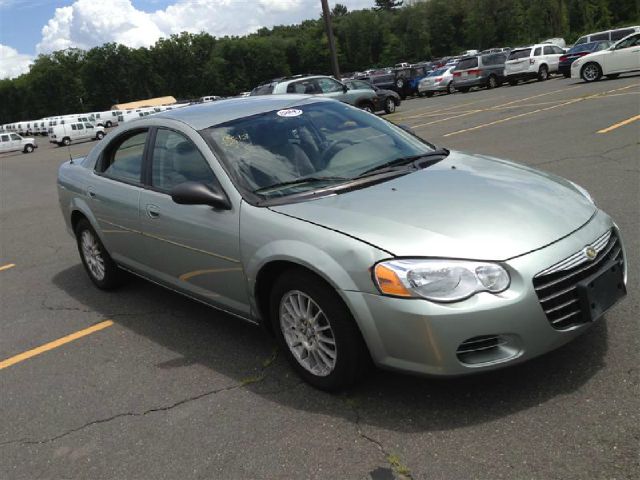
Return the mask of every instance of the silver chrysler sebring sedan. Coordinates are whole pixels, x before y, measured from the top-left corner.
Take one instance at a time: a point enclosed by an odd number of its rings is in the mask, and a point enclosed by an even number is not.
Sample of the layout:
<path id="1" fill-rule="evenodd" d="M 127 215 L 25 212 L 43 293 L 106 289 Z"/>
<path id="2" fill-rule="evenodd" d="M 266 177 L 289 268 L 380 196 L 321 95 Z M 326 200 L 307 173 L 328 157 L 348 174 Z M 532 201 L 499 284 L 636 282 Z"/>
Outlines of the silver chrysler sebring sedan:
<path id="1" fill-rule="evenodd" d="M 583 332 L 626 294 L 625 254 L 619 230 L 609 216 L 598 208 L 585 190 L 570 181 L 500 159 L 439 149 L 409 132 L 371 114 L 333 100 L 307 96 L 287 95 L 226 100 L 166 112 L 121 125 L 84 158 L 62 164 L 58 180 L 60 206 L 69 230 L 76 239 L 82 263 L 95 286 L 106 290 L 120 285 L 123 269 L 234 315 L 265 326 L 273 334 L 300 377 L 325 391 L 343 388 L 357 381 L 372 359 L 377 366 L 428 375 L 452 376 L 484 371 L 522 362 L 561 346 Z"/>

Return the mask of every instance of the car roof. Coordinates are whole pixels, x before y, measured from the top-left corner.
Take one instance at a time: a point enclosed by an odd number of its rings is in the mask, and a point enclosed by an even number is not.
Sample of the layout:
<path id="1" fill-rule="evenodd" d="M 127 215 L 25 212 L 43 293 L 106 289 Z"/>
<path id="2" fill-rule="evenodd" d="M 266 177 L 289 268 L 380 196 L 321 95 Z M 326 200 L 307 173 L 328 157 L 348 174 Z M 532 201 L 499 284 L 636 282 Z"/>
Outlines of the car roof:
<path id="1" fill-rule="evenodd" d="M 188 106 L 155 114 L 152 118 L 171 119 L 181 121 L 196 130 L 200 130 L 215 125 L 238 119 L 272 111 L 289 108 L 311 102 L 332 102 L 336 100 L 309 95 L 281 94 L 283 95 L 269 95 L 235 98 Z"/>

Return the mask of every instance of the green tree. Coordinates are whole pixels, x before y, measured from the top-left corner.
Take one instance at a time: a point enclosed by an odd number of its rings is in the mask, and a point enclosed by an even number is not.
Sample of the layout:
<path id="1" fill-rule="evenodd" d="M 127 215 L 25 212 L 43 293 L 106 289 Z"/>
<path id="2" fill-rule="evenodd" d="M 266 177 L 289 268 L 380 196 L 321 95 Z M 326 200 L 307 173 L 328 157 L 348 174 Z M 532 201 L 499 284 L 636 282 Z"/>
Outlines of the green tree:
<path id="1" fill-rule="evenodd" d="M 376 5 L 375 9 L 379 11 L 391 11 L 401 7 L 403 4 L 403 0 L 375 0 L 375 5 Z"/>

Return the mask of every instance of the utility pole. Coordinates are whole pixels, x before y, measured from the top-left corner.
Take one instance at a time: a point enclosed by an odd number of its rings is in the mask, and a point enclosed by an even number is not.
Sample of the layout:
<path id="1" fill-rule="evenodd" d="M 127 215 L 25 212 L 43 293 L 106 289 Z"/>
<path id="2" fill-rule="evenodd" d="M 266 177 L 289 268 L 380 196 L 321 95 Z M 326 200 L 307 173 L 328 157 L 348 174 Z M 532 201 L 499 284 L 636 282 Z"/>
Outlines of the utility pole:
<path id="1" fill-rule="evenodd" d="M 321 0 L 323 13 L 330 52 L 333 74 L 336 79 L 340 80 L 340 74 L 336 50 L 335 46 L 335 42 L 332 29 L 331 18 L 330 12 L 328 4 L 328 0 Z"/>

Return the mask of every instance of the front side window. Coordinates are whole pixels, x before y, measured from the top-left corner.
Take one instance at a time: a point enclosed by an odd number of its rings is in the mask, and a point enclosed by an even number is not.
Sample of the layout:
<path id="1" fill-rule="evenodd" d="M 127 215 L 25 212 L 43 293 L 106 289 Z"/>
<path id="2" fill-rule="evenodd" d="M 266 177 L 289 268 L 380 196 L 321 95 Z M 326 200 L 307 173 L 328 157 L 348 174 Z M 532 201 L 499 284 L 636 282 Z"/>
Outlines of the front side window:
<path id="1" fill-rule="evenodd" d="M 14 140 L 21 140 L 21 137 L 16 134 L 11 134 L 11 139 Z"/>
<path id="2" fill-rule="evenodd" d="M 549 46 L 545 46 L 544 49 L 544 54 L 546 55 L 550 55 L 555 53 L 553 47 Z"/>
<path id="3" fill-rule="evenodd" d="M 591 41 L 606 40 L 610 40 L 610 33 L 608 32 L 603 32 L 605 33 L 594 34 L 596 35 L 591 35 L 590 39 Z"/>
<path id="4" fill-rule="evenodd" d="M 84 128 L 85 127 L 81 124 L 77 124 L 77 130 L 83 130 Z"/>
<path id="5" fill-rule="evenodd" d="M 91 124 L 85 124 L 85 128 L 88 129 L 94 129 L 94 126 Z"/>
<path id="6" fill-rule="evenodd" d="M 247 192 L 266 200 L 344 183 L 392 161 L 428 154 L 434 147 L 390 123 L 349 106 L 336 102 L 316 102 L 242 118 L 211 127 L 200 132 L 204 138 L 211 143 L 232 178 L 242 191 Z"/>
<path id="7" fill-rule="evenodd" d="M 287 93 L 306 94 L 317 94 L 322 93 L 315 79 L 309 80 L 304 80 L 292 83 L 288 85 L 287 89 Z"/>
<path id="8" fill-rule="evenodd" d="M 326 78 L 321 78 L 317 80 L 318 85 L 321 90 L 323 94 L 338 92 L 342 92 L 343 88 L 342 84 L 332 79 Z"/>
<path id="9" fill-rule="evenodd" d="M 144 150 L 148 132 L 144 131 L 132 135 L 119 142 L 111 149 L 105 152 L 99 170 L 108 177 L 130 183 L 140 183 Z"/>
<path id="10" fill-rule="evenodd" d="M 616 49 L 630 48 L 631 47 L 638 46 L 640 43 L 640 34 L 638 34 L 621 41 L 617 44 L 616 45 Z"/>
<path id="11" fill-rule="evenodd" d="M 164 191 L 169 191 L 175 186 L 185 182 L 199 182 L 211 187 L 215 185 L 215 178 L 206 160 L 194 144 L 182 134 L 166 129 L 158 129 L 153 149 L 152 168 L 152 186 Z"/>
<path id="12" fill-rule="evenodd" d="M 620 40 L 631 34 L 636 30 L 632 29 L 622 29 L 620 30 L 612 31 L 611 34 L 611 40 L 616 41 Z"/>

